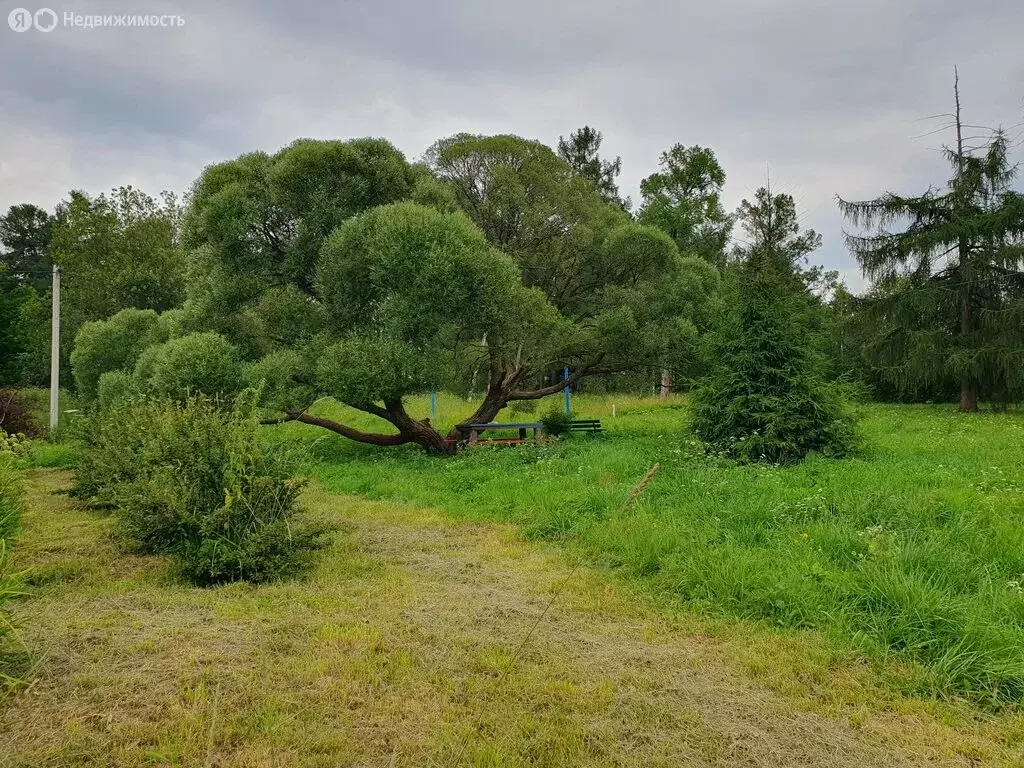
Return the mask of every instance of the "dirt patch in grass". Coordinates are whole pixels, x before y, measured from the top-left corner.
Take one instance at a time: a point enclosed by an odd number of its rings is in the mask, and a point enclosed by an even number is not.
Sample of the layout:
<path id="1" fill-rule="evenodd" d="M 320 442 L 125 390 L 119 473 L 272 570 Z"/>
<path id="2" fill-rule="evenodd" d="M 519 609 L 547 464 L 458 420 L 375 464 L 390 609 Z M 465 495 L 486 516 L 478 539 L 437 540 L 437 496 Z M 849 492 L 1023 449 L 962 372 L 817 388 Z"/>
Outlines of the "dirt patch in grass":
<path id="1" fill-rule="evenodd" d="M 126 557 L 109 538 L 109 520 L 74 507 L 54 491 L 70 483 L 66 473 L 33 472 L 19 565 L 31 569 L 35 594 L 17 605 L 27 643 L 39 654 L 40 668 L 33 684 L 0 707 L 0 766 L 164 765 L 201 766 L 634 766 L 869 766 L 1015 764 L 1021 759 L 1019 719 L 984 717 L 951 707 L 885 699 L 855 660 L 834 658 L 825 644 L 745 624 L 660 612 L 609 575 L 571 566 L 552 546 L 522 540 L 511 527 L 460 524 L 429 510 L 329 494 L 314 487 L 305 498 L 310 512 L 340 522 L 343 528 L 306 580 L 259 587 L 233 585 L 204 591 L 174 582 L 159 559 Z M 511 666 L 523 639 L 556 593 L 555 602 Z"/>

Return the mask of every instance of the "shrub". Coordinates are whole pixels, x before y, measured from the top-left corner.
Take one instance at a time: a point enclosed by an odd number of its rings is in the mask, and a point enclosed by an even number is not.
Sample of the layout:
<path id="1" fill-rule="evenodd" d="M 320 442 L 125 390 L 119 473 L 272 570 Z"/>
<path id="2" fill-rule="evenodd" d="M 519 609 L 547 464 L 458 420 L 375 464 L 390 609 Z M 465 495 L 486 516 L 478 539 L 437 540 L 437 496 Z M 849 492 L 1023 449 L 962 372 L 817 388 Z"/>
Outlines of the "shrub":
<path id="1" fill-rule="evenodd" d="M 0 389 L 0 429 L 9 434 L 20 434 L 28 436 L 37 436 L 39 432 L 32 418 L 32 405 L 16 391 L 11 389 Z"/>
<path id="2" fill-rule="evenodd" d="M 86 322 L 75 337 L 71 360 L 74 378 L 78 392 L 86 402 L 92 402 L 96 397 L 100 380 L 104 373 L 115 371 L 130 371 L 145 349 L 161 339 L 157 314 L 154 310 L 125 309 L 105 320 Z"/>
<path id="3" fill-rule="evenodd" d="M 0 539 L 7 540 L 13 537 L 19 526 L 21 509 L 21 488 L 10 458 L 0 451 Z"/>
<path id="4" fill-rule="evenodd" d="M 0 461 L 8 461 L 19 458 L 25 457 L 29 451 L 29 443 L 27 437 L 24 433 L 8 434 L 0 427 Z M 0 522 L 0 535 L 2 535 L 3 528 Z"/>
<path id="5" fill-rule="evenodd" d="M 147 348 L 140 356 L 135 368 L 135 377 L 141 387 L 149 394 L 182 402 L 191 394 L 202 394 L 214 397 L 232 397 L 242 389 L 242 369 L 235 357 L 234 348 L 226 339 L 215 333 L 195 333 Z"/>
<path id="6" fill-rule="evenodd" d="M 540 420 L 544 427 L 544 431 L 551 436 L 559 436 L 568 434 L 569 430 L 569 423 L 572 418 L 571 414 L 567 414 L 563 408 L 555 406 L 550 409 L 541 416 Z"/>
<path id="7" fill-rule="evenodd" d="M 143 552 L 171 555 L 179 571 L 194 584 L 209 584 L 233 580 L 268 581 L 295 573 L 304 565 L 303 553 L 320 546 L 323 529 L 292 524 L 302 483 L 290 476 L 296 463 L 284 447 L 270 448 L 261 444 L 253 390 L 246 390 L 230 410 L 206 396 L 188 396 L 183 402 L 173 403 L 152 398 L 127 400 L 101 417 L 95 442 L 77 477 L 76 494 L 117 508 L 118 529 Z"/>
<path id="8" fill-rule="evenodd" d="M 126 399 L 137 393 L 138 389 L 137 382 L 131 374 L 125 371 L 116 370 L 105 372 L 100 376 L 97 389 L 97 404 L 100 411 L 105 412 L 110 410 Z"/>

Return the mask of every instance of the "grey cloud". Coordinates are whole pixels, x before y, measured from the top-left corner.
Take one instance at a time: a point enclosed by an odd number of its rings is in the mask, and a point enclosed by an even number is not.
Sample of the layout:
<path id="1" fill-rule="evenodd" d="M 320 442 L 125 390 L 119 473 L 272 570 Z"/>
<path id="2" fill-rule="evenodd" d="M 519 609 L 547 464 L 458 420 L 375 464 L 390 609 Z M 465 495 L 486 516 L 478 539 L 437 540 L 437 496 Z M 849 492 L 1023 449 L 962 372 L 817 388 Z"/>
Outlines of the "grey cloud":
<path id="1" fill-rule="evenodd" d="M 300 136 L 339 137 L 382 134 L 415 158 L 436 138 L 458 131 L 516 133 L 549 142 L 586 122 L 604 131 L 606 151 L 623 156 L 623 189 L 637 199 L 639 180 L 655 168 L 659 153 L 676 141 L 709 145 L 717 151 L 729 176 L 727 200 L 732 206 L 762 183 L 770 166 L 773 183 L 795 195 L 806 222 L 826 238 L 819 260 L 857 275 L 841 244 L 841 225 L 832 196 L 868 197 L 888 188 L 914 190 L 944 181 L 946 169 L 934 151 L 944 137 L 914 138 L 936 127 L 917 118 L 950 109 L 952 64 L 960 64 L 967 114 L 974 122 L 1014 124 L 1023 120 L 1024 66 L 1017 40 L 1024 21 L 1024 5 L 991 0 L 962 3 L 949 0 L 870 0 L 842 5 L 814 0 L 722 0 L 711 3 L 520 0 L 516 4 L 465 0 L 405 0 L 224 4 L 181 2 L 125 3 L 103 0 L 60 7 L 80 14 L 175 13 L 187 20 L 183 29 L 56 30 L 48 35 L 0 31 L 0 105 L 7 129 L 0 136 L 0 207 L 28 199 L 51 207 L 70 185 L 98 191 L 128 180 L 147 188 L 186 188 L 205 164 L 256 148 L 273 150 Z"/>

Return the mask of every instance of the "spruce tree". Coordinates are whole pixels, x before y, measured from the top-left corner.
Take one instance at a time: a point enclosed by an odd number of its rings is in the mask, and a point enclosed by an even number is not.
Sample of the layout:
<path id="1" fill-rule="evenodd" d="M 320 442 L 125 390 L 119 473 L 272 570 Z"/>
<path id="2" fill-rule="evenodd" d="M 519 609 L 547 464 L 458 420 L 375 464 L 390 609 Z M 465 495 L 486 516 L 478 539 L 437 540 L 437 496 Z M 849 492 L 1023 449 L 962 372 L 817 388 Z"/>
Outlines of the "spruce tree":
<path id="1" fill-rule="evenodd" d="M 956 147 L 944 149 L 954 173 L 945 190 L 930 189 L 915 198 L 888 193 L 874 200 L 853 203 L 839 199 L 840 208 L 855 226 L 875 227 L 875 233 L 865 236 L 847 234 L 847 242 L 867 277 L 884 288 L 869 305 L 869 316 L 879 331 L 869 349 L 876 370 L 903 391 L 928 389 L 951 379 L 958 383 L 960 410 L 976 412 L 980 399 L 1003 404 L 1024 395 L 1024 196 L 1009 188 L 1017 169 L 1008 159 L 1009 141 L 1002 131 L 991 132 L 980 146 L 971 147 L 961 119 L 959 93 L 956 87 L 956 112 L 951 116 L 956 133 Z M 890 231 L 891 225 L 905 223 L 903 231 Z"/>
<path id="2" fill-rule="evenodd" d="M 694 430 L 713 452 L 739 460 L 784 463 L 798 461 L 813 451 L 842 456 L 852 448 L 856 432 L 836 390 L 823 376 L 824 360 L 815 347 L 815 337 L 808 317 L 814 301 L 795 265 L 821 240 L 813 231 L 800 232 L 792 197 L 763 188 L 757 191 L 754 204 L 744 200 L 738 215 L 749 238 L 734 272 L 731 300 L 712 341 L 713 370 L 696 393 L 694 404 Z"/>

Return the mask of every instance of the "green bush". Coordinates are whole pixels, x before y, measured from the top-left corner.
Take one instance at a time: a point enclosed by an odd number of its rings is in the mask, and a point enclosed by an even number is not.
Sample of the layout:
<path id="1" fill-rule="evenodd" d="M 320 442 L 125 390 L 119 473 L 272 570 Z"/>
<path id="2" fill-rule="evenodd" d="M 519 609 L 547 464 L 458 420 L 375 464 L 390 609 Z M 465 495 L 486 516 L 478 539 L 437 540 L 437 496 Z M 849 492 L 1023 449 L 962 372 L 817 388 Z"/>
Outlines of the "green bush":
<path id="1" fill-rule="evenodd" d="M 195 333 L 147 348 L 140 356 L 135 368 L 135 378 L 144 391 L 157 397 L 183 401 L 191 394 L 201 394 L 213 397 L 233 397 L 242 389 L 243 381 L 242 368 L 235 356 L 235 350 L 226 339 L 216 333 Z"/>
<path id="2" fill-rule="evenodd" d="M 569 423 L 572 419 L 571 414 L 567 414 L 563 408 L 555 406 L 550 409 L 541 416 L 540 421 L 544 426 L 544 430 L 548 435 L 555 436 L 561 436 L 569 433 Z"/>
<path id="3" fill-rule="evenodd" d="M 162 339 L 158 324 L 158 315 L 154 310 L 125 309 L 105 320 L 86 322 L 75 337 L 71 360 L 75 384 L 79 393 L 86 402 L 92 402 L 96 397 L 100 380 L 104 373 L 115 371 L 130 371 L 140 356 L 147 347 Z"/>
<path id="4" fill-rule="evenodd" d="M 22 458 L 27 456 L 29 452 L 29 441 L 24 433 L 9 434 L 0 427 L 0 461 Z M 0 535 L 2 535 L 3 529 L 2 521 L 0 521 Z"/>
<path id="5" fill-rule="evenodd" d="M 99 410 L 105 412 L 110 410 L 123 400 L 138 392 L 138 385 L 134 377 L 128 372 L 120 370 L 104 372 L 99 378 L 96 399 Z"/>
<path id="6" fill-rule="evenodd" d="M 299 572 L 304 563 L 303 553 L 320 546 L 324 529 L 293 524 L 301 482 L 290 476 L 297 463 L 282 445 L 271 449 L 261 443 L 253 390 L 246 390 L 230 410 L 208 397 L 192 395 L 179 404 L 153 398 L 129 399 L 100 416 L 95 440 L 77 476 L 75 494 L 97 503 L 116 506 L 119 531 L 142 552 L 171 555 L 180 573 L 195 584 L 208 584 L 238 580 L 264 582 Z"/>
<path id="7" fill-rule="evenodd" d="M 21 508 L 21 488 L 10 457 L 0 450 L 0 539 L 7 540 L 13 537 L 19 527 Z M 5 436 L 0 431 L 0 441 Z"/>
<path id="8" fill-rule="evenodd" d="M 20 392 L 12 389 L 0 389 L 0 429 L 10 434 L 19 434 L 31 436 L 40 434 L 34 422 L 31 404 Z"/>

